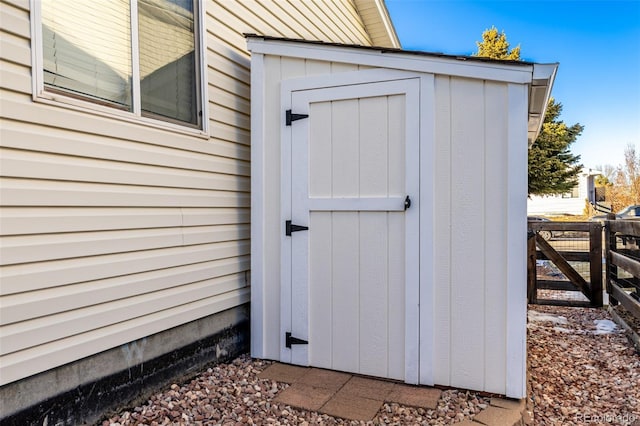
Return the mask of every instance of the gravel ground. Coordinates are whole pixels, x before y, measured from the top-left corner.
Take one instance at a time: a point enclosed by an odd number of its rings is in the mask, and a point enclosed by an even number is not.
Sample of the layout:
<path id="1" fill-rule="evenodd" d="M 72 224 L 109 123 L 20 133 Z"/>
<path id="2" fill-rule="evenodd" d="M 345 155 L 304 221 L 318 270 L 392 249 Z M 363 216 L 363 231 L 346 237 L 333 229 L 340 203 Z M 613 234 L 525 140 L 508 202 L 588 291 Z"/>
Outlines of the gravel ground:
<path id="1" fill-rule="evenodd" d="M 103 426 L 130 425 L 297 425 L 319 424 L 328 425 L 359 425 L 365 422 L 350 421 L 322 414 L 296 409 L 272 402 L 276 395 L 289 385 L 259 378 L 258 374 L 272 362 L 252 359 L 245 355 L 230 363 L 217 365 L 200 374 L 191 382 L 180 385 L 174 384 L 168 389 L 152 396 L 147 403 L 132 410 L 122 412 L 103 422 Z M 444 391 L 437 410 L 427 410 L 401 406 L 397 404 L 384 404 L 377 416 L 370 424 L 443 425 L 458 422 L 482 411 L 489 403 L 489 398 L 479 396 L 475 393 L 455 390 Z"/>
<path id="2" fill-rule="evenodd" d="M 594 322 L 604 320 L 612 321 L 610 316 L 604 309 L 573 308 L 545 306 L 536 306 L 529 309 L 528 342 L 529 371 L 534 403 L 535 425 L 564 425 L 601 424 L 625 425 L 640 424 L 640 358 L 624 334 L 617 328 L 610 333 L 609 322 Z"/>
<path id="3" fill-rule="evenodd" d="M 625 322 L 630 328 L 634 330 L 636 334 L 640 334 L 640 319 L 634 316 L 620 304 L 613 308 L 616 312 Z"/>
<path id="4" fill-rule="evenodd" d="M 536 306 L 530 309 L 528 330 L 529 370 L 536 425 L 568 425 L 601 424 L 624 425 L 640 424 L 640 357 L 634 350 L 624 334 L 617 330 L 610 332 L 610 323 L 595 324 L 594 320 L 612 320 L 606 311 L 599 309 Z M 304 425 L 314 424 L 335 425 L 358 425 L 366 423 L 347 420 L 297 409 L 272 402 L 276 395 L 289 385 L 258 378 L 258 374 L 272 362 L 242 356 L 230 363 L 214 366 L 187 383 L 175 384 L 151 397 L 146 404 L 118 414 L 103 422 L 103 426 L 132 425 Z M 470 392 L 454 390 L 446 390 L 436 410 L 418 409 L 385 403 L 372 424 L 419 425 L 437 425 L 452 424 L 470 418 L 488 406 L 489 398 Z"/>

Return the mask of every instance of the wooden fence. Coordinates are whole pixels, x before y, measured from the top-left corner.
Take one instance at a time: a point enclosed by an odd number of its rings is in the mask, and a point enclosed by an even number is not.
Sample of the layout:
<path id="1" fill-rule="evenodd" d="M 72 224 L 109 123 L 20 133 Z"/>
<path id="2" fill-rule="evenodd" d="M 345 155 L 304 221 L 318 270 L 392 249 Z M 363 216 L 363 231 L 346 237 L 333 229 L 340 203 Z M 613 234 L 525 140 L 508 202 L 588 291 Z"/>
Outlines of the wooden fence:
<path id="1" fill-rule="evenodd" d="M 606 221 L 605 232 L 606 255 L 607 261 L 606 266 L 607 288 L 610 304 L 614 306 L 619 303 L 629 312 L 640 320 L 640 220 L 612 220 Z"/>
<path id="2" fill-rule="evenodd" d="M 528 257 L 528 287 L 527 291 L 529 303 L 553 305 L 590 307 L 599 307 L 603 305 L 602 260 L 602 224 L 598 222 L 529 222 Z M 567 279 L 554 279 L 538 278 L 538 260 L 547 260 L 560 272 L 557 274 Z M 570 292 L 581 292 L 587 300 L 576 300 L 576 298 L 540 298 L 538 290 L 562 290 L 566 294 Z M 575 266 L 577 261 L 588 264 L 588 273 L 580 273 Z"/>

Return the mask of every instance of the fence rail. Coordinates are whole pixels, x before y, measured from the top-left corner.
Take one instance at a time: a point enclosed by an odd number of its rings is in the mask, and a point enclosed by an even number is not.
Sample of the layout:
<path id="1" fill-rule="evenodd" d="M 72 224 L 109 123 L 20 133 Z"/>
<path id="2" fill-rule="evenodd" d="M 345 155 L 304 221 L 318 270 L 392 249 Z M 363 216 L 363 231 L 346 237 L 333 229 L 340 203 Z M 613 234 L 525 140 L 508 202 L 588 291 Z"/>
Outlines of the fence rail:
<path id="1" fill-rule="evenodd" d="M 619 303 L 631 314 L 640 319 L 640 221 L 632 220 L 617 220 L 613 219 L 606 221 L 605 231 L 607 291 L 609 295 L 610 304 L 615 306 Z"/>

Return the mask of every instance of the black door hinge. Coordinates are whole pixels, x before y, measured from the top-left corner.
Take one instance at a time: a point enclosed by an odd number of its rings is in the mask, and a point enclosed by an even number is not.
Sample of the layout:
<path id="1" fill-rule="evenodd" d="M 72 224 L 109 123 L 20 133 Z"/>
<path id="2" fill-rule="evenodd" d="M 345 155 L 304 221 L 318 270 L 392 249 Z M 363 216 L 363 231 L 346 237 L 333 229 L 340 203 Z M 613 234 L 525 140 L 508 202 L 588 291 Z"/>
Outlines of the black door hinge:
<path id="1" fill-rule="evenodd" d="M 297 344 L 308 344 L 308 341 L 297 338 L 292 336 L 290 332 L 286 332 L 285 335 L 285 346 L 290 349 L 292 345 Z"/>
<path id="2" fill-rule="evenodd" d="M 411 200 L 409 196 L 407 195 L 404 202 L 404 209 L 405 211 L 409 208 L 411 207 Z"/>
<path id="3" fill-rule="evenodd" d="M 292 122 L 295 121 L 302 119 L 308 118 L 310 116 L 307 114 L 298 114 L 294 113 L 289 109 L 290 110 L 286 110 L 286 118 L 285 122 L 287 126 L 291 126 Z"/>
<path id="4" fill-rule="evenodd" d="M 292 220 L 289 220 L 285 221 L 285 235 L 287 236 L 291 236 L 292 232 L 304 231 L 310 229 L 306 226 L 304 226 L 292 224 Z"/>

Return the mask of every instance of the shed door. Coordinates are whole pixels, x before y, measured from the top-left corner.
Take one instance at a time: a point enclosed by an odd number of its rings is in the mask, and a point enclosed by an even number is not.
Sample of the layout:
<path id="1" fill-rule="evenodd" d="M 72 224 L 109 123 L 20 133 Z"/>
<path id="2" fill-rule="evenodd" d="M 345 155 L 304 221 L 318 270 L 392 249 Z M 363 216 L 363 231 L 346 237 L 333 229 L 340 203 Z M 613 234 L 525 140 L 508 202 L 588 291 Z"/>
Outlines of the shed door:
<path id="1" fill-rule="evenodd" d="M 289 347 L 283 342 L 282 360 L 298 364 L 403 380 L 416 383 L 418 375 L 419 185 L 419 79 L 407 79 L 332 87 L 290 91 L 291 112 L 310 116 L 290 123 L 283 141 L 283 206 L 293 224 L 310 228 L 303 231 L 295 231 L 283 238 L 283 334 L 290 332 Z"/>

